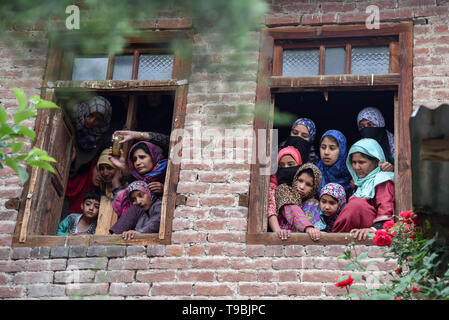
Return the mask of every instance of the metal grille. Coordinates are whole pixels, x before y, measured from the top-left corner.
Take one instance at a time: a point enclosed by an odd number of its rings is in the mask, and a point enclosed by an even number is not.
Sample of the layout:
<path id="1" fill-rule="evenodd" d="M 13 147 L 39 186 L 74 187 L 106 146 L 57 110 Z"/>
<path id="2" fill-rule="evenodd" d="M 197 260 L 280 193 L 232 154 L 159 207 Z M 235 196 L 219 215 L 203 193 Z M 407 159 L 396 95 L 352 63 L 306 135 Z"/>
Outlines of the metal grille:
<path id="1" fill-rule="evenodd" d="M 139 55 L 138 78 L 140 80 L 154 80 L 171 79 L 172 77 L 173 66 L 174 56 L 172 55 Z"/>
<path id="2" fill-rule="evenodd" d="M 389 73 L 389 46 L 384 46 L 382 47 L 367 47 L 353 48 L 351 58 L 351 74 L 385 74 Z"/>
<path id="3" fill-rule="evenodd" d="M 72 80 L 105 80 L 107 72 L 108 64 L 108 57 L 75 57 L 73 66 L 72 75 Z"/>
<path id="4" fill-rule="evenodd" d="M 115 80 L 128 80 L 132 79 L 133 59 L 133 55 L 126 55 L 122 56 L 115 56 L 114 59 L 114 66 L 112 79 Z"/>
<path id="5" fill-rule="evenodd" d="M 283 57 L 282 76 L 303 76 L 318 75 L 319 71 L 319 49 L 305 49 L 303 50 L 283 50 Z"/>

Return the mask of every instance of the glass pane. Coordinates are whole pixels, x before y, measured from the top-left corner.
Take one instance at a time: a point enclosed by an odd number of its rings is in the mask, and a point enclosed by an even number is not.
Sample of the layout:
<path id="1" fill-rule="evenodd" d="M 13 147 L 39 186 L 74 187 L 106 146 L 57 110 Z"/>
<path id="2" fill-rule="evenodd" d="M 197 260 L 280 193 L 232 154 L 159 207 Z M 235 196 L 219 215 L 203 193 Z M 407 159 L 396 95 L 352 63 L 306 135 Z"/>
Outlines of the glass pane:
<path id="1" fill-rule="evenodd" d="M 108 57 L 75 57 L 74 60 L 72 75 L 72 80 L 105 80 L 107 72 L 108 64 Z"/>
<path id="2" fill-rule="evenodd" d="M 385 74 L 389 73 L 389 46 L 384 46 L 382 47 L 367 47 L 353 48 L 351 58 L 351 74 Z"/>
<path id="3" fill-rule="evenodd" d="M 126 55 L 122 56 L 115 56 L 114 59 L 114 66 L 112 79 L 115 80 L 128 80 L 132 79 L 133 59 L 133 55 Z"/>
<path id="4" fill-rule="evenodd" d="M 340 74 L 344 74 L 345 72 L 345 67 L 346 51 L 344 47 L 340 47 L 342 48 L 326 48 L 325 51 L 325 65 L 324 74 L 327 75 Z"/>
<path id="5" fill-rule="evenodd" d="M 283 57 L 282 76 L 301 76 L 318 75 L 319 71 L 319 49 L 306 49 L 302 50 L 283 50 Z"/>
<path id="6" fill-rule="evenodd" d="M 171 79 L 172 77 L 174 55 L 140 55 L 139 58 L 138 76 L 138 80 L 154 80 Z"/>

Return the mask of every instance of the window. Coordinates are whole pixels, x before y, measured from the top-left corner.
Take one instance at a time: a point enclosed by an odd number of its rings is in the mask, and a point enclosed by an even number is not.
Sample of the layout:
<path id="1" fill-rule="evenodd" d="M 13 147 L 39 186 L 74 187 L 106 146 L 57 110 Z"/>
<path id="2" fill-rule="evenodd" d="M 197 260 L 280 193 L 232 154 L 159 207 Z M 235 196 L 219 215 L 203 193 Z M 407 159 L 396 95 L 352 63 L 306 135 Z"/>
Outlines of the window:
<path id="1" fill-rule="evenodd" d="M 24 187 L 12 246 L 40 246 L 118 244 L 123 243 L 120 235 L 108 235 L 108 230 L 115 217 L 109 202 L 102 197 L 98 222 L 102 221 L 103 228 L 94 235 L 64 237 L 55 236 L 59 222 L 68 178 L 72 148 L 74 141 L 73 128 L 65 109 L 67 102 L 85 92 L 89 92 L 104 96 L 110 101 L 113 107 L 112 117 L 131 130 L 160 132 L 169 135 L 174 130 L 183 128 L 184 124 L 187 89 L 187 78 L 190 66 L 188 58 L 170 50 L 169 41 L 175 38 L 190 42 L 192 37 L 191 32 L 181 31 L 153 31 L 150 41 L 130 38 L 127 48 L 120 55 L 110 56 L 99 53 L 92 56 L 82 56 L 72 52 L 63 52 L 54 44 L 50 45 L 47 67 L 43 83 L 42 95 L 44 99 L 56 101 L 62 108 L 58 110 L 40 110 L 36 120 L 36 145 L 44 149 L 57 160 L 55 167 L 55 174 L 39 169 L 32 169 L 29 180 Z M 172 163 L 169 157 L 162 201 L 161 223 L 158 234 L 144 234 L 127 243 L 141 245 L 170 243 L 172 218 L 176 201 L 176 187 L 179 174 L 179 164 Z M 170 150 L 178 142 L 170 141 Z M 130 146 L 125 145 L 125 155 Z"/>
<path id="2" fill-rule="evenodd" d="M 256 96 L 256 106 L 261 114 L 273 114 L 274 107 L 297 114 L 298 118 L 307 115 L 315 117 L 322 114 L 319 104 L 308 107 L 300 101 L 341 101 L 353 99 L 352 106 L 343 110 L 344 104 L 338 103 L 333 107 L 343 111 L 351 130 L 355 128 L 356 117 L 355 108 L 356 98 L 361 103 L 370 102 L 375 98 L 384 105 L 387 123 L 394 127 L 395 147 L 395 210 L 398 212 L 411 209 L 411 187 L 409 121 L 412 109 L 412 23 L 382 23 L 379 29 L 366 29 L 365 25 L 357 25 L 281 28 L 270 28 L 262 30 L 262 44 L 260 50 L 258 84 Z M 262 174 L 268 165 L 257 160 L 251 167 L 247 242 L 251 244 L 345 244 L 352 240 L 348 234 L 329 233 L 324 235 L 318 242 L 313 242 L 307 234 L 293 234 L 288 241 L 280 241 L 275 233 L 267 231 L 267 212 L 269 188 L 269 175 Z M 254 130 L 265 130 L 269 142 L 270 129 L 279 129 L 279 142 L 290 128 L 274 128 L 271 120 L 255 119 Z M 333 119 L 325 119 L 321 116 L 316 122 L 323 120 L 323 130 L 332 128 L 327 126 Z M 266 146 L 263 151 L 270 152 L 272 146 Z M 347 137 L 349 146 L 353 140 Z M 316 133 L 318 141 L 321 133 Z M 255 143 L 255 147 L 262 147 Z"/>

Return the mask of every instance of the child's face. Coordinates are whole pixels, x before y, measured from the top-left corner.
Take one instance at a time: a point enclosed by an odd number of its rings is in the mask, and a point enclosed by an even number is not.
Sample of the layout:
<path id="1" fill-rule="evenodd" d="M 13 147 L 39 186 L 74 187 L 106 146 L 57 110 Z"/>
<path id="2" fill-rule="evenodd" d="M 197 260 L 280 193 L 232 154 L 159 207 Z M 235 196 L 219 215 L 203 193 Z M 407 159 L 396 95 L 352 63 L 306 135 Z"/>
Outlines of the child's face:
<path id="1" fill-rule="evenodd" d="M 331 216 L 335 214 L 338 210 L 338 202 L 336 199 L 329 195 L 325 194 L 323 194 L 320 199 L 320 208 L 323 213 L 327 216 Z"/>
<path id="2" fill-rule="evenodd" d="M 279 166 L 280 168 L 284 168 L 291 167 L 299 165 L 298 164 L 294 158 L 290 155 L 286 155 L 282 157 L 279 162 Z"/>
<path id="3" fill-rule="evenodd" d="M 312 193 L 314 179 L 307 173 L 303 172 L 298 178 L 296 186 L 298 191 L 302 198 L 310 195 L 311 191 Z"/>
<path id="4" fill-rule="evenodd" d="M 310 137 L 308 128 L 305 126 L 301 124 L 299 124 L 291 130 L 290 136 L 298 136 L 302 138 L 307 141 L 310 141 Z"/>
<path id="5" fill-rule="evenodd" d="M 129 196 L 130 201 L 133 205 L 138 206 L 142 208 L 146 211 L 150 210 L 151 204 L 151 200 L 148 194 L 139 190 L 134 190 Z"/>
<path id="6" fill-rule="evenodd" d="M 327 137 L 325 137 L 322 141 L 320 147 L 320 153 L 321 159 L 324 165 L 329 166 L 331 166 L 337 161 L 340 150 L 338 144 Z"/>
<path id="7" fill-rule="evenodd" d="M 98 216 L 100 203 L 98 200 L 92 199 L 85 199 L 81 205 L 81 208 L 84 215 L 89 218 L 92 219 L 96 218 Z"/>

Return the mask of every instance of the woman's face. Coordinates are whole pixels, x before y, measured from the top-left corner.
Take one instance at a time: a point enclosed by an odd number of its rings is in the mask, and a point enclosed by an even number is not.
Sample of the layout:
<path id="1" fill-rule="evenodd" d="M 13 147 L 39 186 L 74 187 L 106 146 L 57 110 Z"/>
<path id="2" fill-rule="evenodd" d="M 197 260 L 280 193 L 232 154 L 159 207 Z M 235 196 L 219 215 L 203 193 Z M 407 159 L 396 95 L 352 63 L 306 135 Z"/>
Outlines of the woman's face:
<path id="1" fill-rule="evenodd" d="M 132 204 L 133 205 L 138 206 L 142 208 L 146 211 L 150 210 L 151 204 L 151 200 L 148 194 L 139 190 L 134 190 L 129 196 L 129 198 Z"/>
<path id="2" fill-rule="evenodd" d="M 374 123 L 366 119 L 362 119 L 359 123 L 359 131 L 366 127 L 377 127 Z"/>
<path id="3" fill-rule="evenodd" d="M 286 168 L 291 167 L 299 165 L 298 164 L 294 158 L 290 155 L 286 155 L 282 157 L 279 162 L 279 167 L 282 168 Z"/>
<path id="4" fill-rule="evenodd" d="M 116 172 L 116 169 L 112 166 L 108 164 L 100 164 L 99 167 L 99 172 L 104 182 L 108 183 L 112 182 L 112 180 Z"/>
<path id="5" fill-rule="evenodd" d="M 151 156 L 143 151 L 142 149 L 138 149 L 133 153 L 132 158 L 133 163 L 136 170 L 139 174 L 144 174 L 149 172 L 153 169 L 154 165 Z"/>
<path id="6" fill-rule="evenodd" d="M 363 178 L 365 177 L 372 171 L 376 168 L 378 164 L 377 161 L 372 161 L 365 157 L 362 153 L 358 152 L 352 154 L 352 166 L 354 170 L 359 178 Z"/>
<path id="7" fill-rule="evenodd" d="M 322 141 L 320 147 L 320 155 L 321 159 L 324 164 L 324 165 L 329 166 L 333 165 L 337 160 L 339 155 L 340 150 L 338 144 L 334 141 L 330 139 L 326 136 Z"/>
<path id="8" fill-rule="evenodd" d="M 327 194 L 323 194 L 320 199 L 320 208 L 324 215 L 328 216 L 332 216 L 337 213 L 338 209 L 338 201 L 334 198 L 331 196 Z"/>
<path id="9" fill-rule="evenodd" d="M 91 129 L 95 128 L 101 125 L 102 124 L 104 119 L 103 114 L 102 114 L 98 112 L 94 112 L 85 116 L 85 124 L 86 128 Z"/>
<path id="10" fill-rule="evenodd" d="M 312 192 L 313 186 L 313 177 L 311 177 L 308 173 L 304 172 L 303 171 L 298 178 L 296 185 L 298 191 L 302 198 L 303 197 L 307 196 Z"/>
<path id="11" fill-rule="evenodd" d="M 302 138 L 307 141 L 310 141 L 310 137 L 308 128 L 305 125 L 299 124 L 291 130 L 290 136 L 298 136 Z"/>

